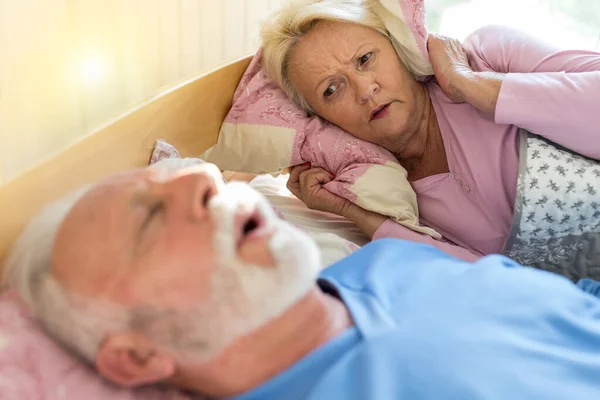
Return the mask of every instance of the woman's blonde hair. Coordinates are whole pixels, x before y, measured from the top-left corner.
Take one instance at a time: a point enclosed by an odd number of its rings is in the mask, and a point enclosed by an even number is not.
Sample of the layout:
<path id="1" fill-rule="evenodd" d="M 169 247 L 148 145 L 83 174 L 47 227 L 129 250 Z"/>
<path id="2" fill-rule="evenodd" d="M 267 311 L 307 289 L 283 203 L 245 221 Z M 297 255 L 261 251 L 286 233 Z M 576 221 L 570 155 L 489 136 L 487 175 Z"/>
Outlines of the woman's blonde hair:
<path id="1" fill-rule="evenodd" d="M 323 21 L 355 23 L 372 28 L 389 38 L 389 34 L 384 24 L 374 11 L 372 0 L 297 0 L 290 3 L 279 10 L 272 21 L 263 23 L 261 34 L 263 52 L 262 61 L 268 75 L 288 96 L 294 102 L 309 114 L 315 113 L 305 99 L 293 86 L 289 77 L 288 70 L 290 56 L 296 44 L 319 22 Z"/>

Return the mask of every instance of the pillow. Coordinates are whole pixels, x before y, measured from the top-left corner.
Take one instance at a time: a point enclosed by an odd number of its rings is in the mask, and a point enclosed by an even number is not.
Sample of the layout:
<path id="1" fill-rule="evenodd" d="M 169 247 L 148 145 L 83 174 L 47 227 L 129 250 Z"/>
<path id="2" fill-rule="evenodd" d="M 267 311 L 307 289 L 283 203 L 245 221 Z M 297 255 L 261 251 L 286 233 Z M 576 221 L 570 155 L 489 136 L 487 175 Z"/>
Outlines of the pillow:
<path id="1" fill-rule="evenodd" d="M 428 33 L 426 25 L 426 17 L 424 0 L 376 0 L 371 3 L 375 12 L 382 21 L 390 34 L 392 43 L 397 53 L 414 76 L 422 80 L 434 74 L 432 65 L 430 63 L 427 48 L 427 43 Z"/>
<path id="2" fill-rule="evenodd" d="M 354 137 L 338 127 L 315 116 L 308 116 L 292 102 L 278 86 L 268 77 L 261 64 L 260 50 L 250 64 L 233 96 L 233 104 L 221 128 L 217 144 L 200 157 L 226 170 L 256 173 L 277 173 L 288 167 L 308 162 L 315 166 L 321 167 L 335 175 L 335 179 L 323 186 L 328 190 L 349 200 L 366 209 L 388 216 L 397 222 L 415 231 L 440 239 L 441 235 L 432 229 L 419 225 L 417 198 L 407 179 L 407 172 L 390 152 L 379 146 Z M 410 71 L 426 74 L 429 63 L 426 57 L 426 31 L 424 27 L 423 1 L 394 1 L 377 2 L 376 10 L 385 23 L 393 28 L 392 35 L 398 35 L 393 45 L 401 55 L 411 53 L 416 61 Z M 404 19 L 405 13 L 410 13 L 410 18 Z"/>
<path id="3" fill-rule="evenodd" d="M 35 399 L 56 400 L 191 400 L 191 398 L 178 391 L 171 389 L 148 388 L 135 390 L 119 388 L 106 381 L 84 362 L 68 354 L 44 333 L 32 315 L 14 292 L 6 291 L 0 294 L 0 399 L 13 400 Z"/>

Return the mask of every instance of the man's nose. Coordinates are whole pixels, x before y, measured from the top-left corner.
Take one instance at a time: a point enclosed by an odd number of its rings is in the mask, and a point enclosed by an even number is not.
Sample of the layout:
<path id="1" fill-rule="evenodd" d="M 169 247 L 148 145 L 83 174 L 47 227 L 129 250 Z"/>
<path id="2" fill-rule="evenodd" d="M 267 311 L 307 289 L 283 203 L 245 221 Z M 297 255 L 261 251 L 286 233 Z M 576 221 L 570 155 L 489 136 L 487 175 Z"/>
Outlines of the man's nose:
<path id="1" fill-rule="evenodd" d="M 223 183 L 222 177 L 219 170 L 214 165 L 209 164 L 196 167 L 179 171 L 167 179 L 163 184 L 163 195 L 166 200 L 172 203 L 170 208 L 175 212 L 185 211 L 190 218 L 197 219 L 205 218 L 208 212 L 207 207 L 210 199 L 218 193 Z"/>

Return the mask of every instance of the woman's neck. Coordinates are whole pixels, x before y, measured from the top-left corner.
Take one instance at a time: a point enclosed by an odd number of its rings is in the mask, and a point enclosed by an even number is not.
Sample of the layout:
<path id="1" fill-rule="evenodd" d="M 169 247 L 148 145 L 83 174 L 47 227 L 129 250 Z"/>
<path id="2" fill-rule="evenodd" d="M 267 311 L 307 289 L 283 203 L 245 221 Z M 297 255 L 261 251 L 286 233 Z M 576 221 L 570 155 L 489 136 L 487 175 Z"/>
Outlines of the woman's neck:
<path id="1" fill-rule="evenodd" d="M 434 109 L 430 98 L 425 87 L 422 88 L 425 92 L 423 108 L 423 114 L 418 128 L 418 132 L 410 143 L 403 150 L 401 154 L 396 154 L 397 158 L 403 167 L 407 168 L 409 181 L 415 181 L 432 175 L 449 172 L 449 168 L 442 136 Z"/>

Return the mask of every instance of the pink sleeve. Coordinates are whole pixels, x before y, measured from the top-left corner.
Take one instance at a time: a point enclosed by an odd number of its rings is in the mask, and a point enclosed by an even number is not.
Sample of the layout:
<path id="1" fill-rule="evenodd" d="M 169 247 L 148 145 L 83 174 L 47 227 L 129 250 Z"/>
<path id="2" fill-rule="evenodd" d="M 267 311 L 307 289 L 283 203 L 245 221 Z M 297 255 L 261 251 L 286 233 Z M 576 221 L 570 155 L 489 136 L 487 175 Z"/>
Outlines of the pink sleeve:
<path id="1" fill-rule="evenodd" d="M 464 42 L 473 69 L 477 71 L 493 71 L 506 74 L 500 90 L 495 115 L 495 123 L 515 125 L 543 136 L 552 141 L 579 153 L 600 160 L 600 133 L 597 128 L 600 124 L 600 53 L 574 50 L 561 51 L 547 44 L 520 32 L 505 27 L 491 26 L 476 31 Z"/>
<path id="2" fill-rule="evenodd" d="M 389 219 L 381 225 L 374 234 L 372 240 L 375 240 L 383 238 L 396 238 L 416 242 L 432 245 L 448 254 L 466 261 L 474 261 L 483 256 L 453 244 L 436 240 L 427 235 L 421 234 L 413 231 L 400 224 L 397 223 L 390 219 Z"/>

